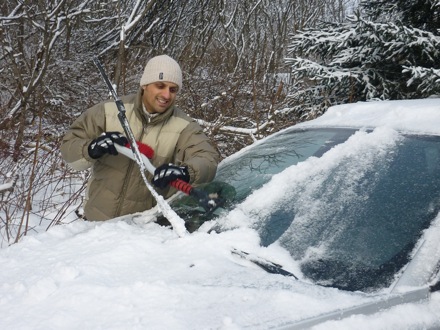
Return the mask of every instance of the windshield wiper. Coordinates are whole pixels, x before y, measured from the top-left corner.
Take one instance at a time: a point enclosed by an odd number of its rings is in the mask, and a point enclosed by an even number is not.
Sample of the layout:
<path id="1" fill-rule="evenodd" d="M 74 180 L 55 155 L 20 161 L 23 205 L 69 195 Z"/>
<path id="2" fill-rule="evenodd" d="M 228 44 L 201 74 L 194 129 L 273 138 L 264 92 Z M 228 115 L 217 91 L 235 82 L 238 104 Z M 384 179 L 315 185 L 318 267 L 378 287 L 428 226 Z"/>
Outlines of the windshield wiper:
<path id="1" fill-rule="evenodd" d="M 273 274 L 279 274 L 285 276 L 290 276 L 298 280 L 298 278 L 292 273 L 282 268 L 282 265 L 273 262 L 259 256 L 253 255 L 247 252 L 239 250 L 235 248 L 231 249 L 231 253 L 239 256 L 253 263 L 261 268 L 267 272 Z"/>

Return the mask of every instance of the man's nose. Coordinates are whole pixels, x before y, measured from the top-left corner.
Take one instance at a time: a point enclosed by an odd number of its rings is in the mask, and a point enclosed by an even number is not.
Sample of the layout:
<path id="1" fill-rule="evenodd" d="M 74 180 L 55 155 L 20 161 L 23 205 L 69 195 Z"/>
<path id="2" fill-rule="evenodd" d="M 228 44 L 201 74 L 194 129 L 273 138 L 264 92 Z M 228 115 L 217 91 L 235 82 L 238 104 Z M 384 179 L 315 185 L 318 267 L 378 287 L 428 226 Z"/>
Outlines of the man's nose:
<path id="1" fill-rule="evenodd" d="M 162 97 L 169 99 L 171 95 L 171 92 L 169 88 L 164 88 L 162 92 Z"/>

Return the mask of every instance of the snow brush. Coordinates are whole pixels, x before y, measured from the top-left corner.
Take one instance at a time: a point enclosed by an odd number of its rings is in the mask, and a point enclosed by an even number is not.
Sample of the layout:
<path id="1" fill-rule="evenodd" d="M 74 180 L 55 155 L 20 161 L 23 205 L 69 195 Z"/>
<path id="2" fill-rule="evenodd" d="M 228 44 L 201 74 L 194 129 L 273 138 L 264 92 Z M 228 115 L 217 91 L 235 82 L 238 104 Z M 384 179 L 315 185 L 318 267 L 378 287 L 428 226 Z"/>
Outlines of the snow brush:
<path id="1" fill-rule="evenodd" d="M 175 179 L 177 180 L 171 181 L 169 185 L 186 194 L 192 197 L 197 200 L 199 205 L 208 213 L 213 211 L 224 203 L 223 199 L 219 197 L 218 193 L 213 193 L 209 194 L 202 190 L 198 189 L 194 187 L 190 184 L 180 179 Z M 150 161 L 154 155 L 154 150 L 148 145 L 138 141 L 136 141 L 137 146 L 139 151 L 141 155 L 142 160 L 148 172 L 154 175 L 155 168 Z M 115 144 L 117 151 L 135 161 L 133 153 L 129 148 L 131 147 L 128 143 L 125 147 L 120 145 Z"/>
<path id="2" fill-rule="evenodd" d="M 96 65 L 103 79 L 107 86 L 109 91 L 112 95 L 118 110 L 118 118 L 124 131 L 129 143 L 131 151 L 131 156 L 139 167 L 141 176 L 147 188 L 155 199 L 159 209 L 168 220 L 179 237 L 185 236 L 187 232 L 185 225 L 185 221 L 179 217 L 161 195 L 160 196 L 148 181 L 145 172 L 148 170 L 143 160 L 134 136 L 126 116 L 126 110 L 124 105 L 118 96 L 105 71 L 97 57 L 93 57 L 94 64 Z"/>

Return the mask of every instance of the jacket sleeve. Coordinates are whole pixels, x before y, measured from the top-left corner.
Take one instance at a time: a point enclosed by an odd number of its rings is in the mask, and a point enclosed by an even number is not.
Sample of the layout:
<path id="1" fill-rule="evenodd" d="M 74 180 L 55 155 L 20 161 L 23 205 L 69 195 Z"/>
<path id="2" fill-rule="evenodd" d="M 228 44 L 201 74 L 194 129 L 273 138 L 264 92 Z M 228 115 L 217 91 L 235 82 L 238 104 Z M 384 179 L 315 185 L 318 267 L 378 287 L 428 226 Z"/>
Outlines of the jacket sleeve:
<path id="1" fill-rule="evenodd" d="M 61 154 L 64 159 L 69 166 L 76 170 L 84 170 L 92 166 L 95 161 L 88 155 L 88 147 L 92 140 L 97 137 L 105 131 L 105 115 L 103 103 L 100 103 L 87 110 L 74 121 L 65 135 L 60 148 Z"/>
<path id="2" fill-rule="evenodd" d="M 182 132 L 176 147 L 177 148 L 176 163 L 188 167 L 191 179 L 190 183 L 199 184 L 212 181 L 216 173 L 217 167 L 219 160 L 219 154 L 199 125 L 195 122 L 191 122 Z"/>

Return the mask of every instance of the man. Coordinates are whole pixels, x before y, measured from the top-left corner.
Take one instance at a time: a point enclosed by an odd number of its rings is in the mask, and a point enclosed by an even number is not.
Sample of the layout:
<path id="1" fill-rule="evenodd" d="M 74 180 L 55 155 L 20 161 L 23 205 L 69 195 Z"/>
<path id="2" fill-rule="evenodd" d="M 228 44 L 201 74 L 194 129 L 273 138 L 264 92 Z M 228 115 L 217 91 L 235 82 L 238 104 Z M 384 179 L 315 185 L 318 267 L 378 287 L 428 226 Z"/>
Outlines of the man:
<path id="1" fill-rule="evenodd" d="M 219 156 L 200 126 L 192 119 L 174 105 L 177 94 L 182 87 L 182 74 L 179 64 L 167 55 L 162 55 L 153 58 L 148 61 L 140 81 L 140 88 L 136 94 L 121 97 L 126 109 L 126 115 L 137 141 L 147 144 L 154 149 L 154 156 L 151 162 L 157 168 L 154 177 L 148 174 L 148 178 L 166 199 L 177 191 L 167 185 L 178 178 L 193 184 L 211 182 L 216 172 Z M 133 161 L 122 155 L 118 155 L 114 143 L 124 145 L 128 140 L 122 135 L 123 129 L 117 116 L 118 111 L 114 101 L 106 101 L 93 106 L 76 119 L 64 136 L 61 147 L 61 153 L 66 162 L 75 170 L 83 170 L 92 167 L 91 176 L 88 183 L 83 214 L 88 221 L 100 221 L 149 209 L 154 206 L 155 202 L 142 179 L 138 165 Z"/>

